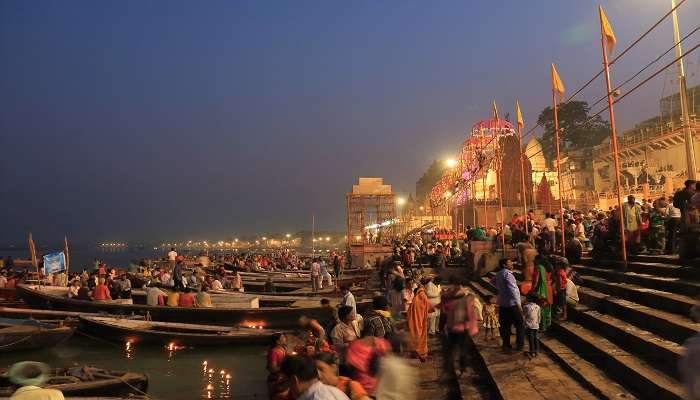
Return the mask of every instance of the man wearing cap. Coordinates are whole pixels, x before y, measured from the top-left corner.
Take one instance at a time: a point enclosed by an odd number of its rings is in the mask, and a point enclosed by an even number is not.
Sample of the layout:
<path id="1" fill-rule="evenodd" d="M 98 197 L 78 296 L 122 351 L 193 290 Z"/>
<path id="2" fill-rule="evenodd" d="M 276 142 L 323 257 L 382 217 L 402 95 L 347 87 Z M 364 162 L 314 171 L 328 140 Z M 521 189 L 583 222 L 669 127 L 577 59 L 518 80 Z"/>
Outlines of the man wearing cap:
<path id="1" fill-rule="evenodd" d="M 41 388 L 40 386 L 48 379 L 50 371 L 49 366 L 43 363 L 29 361 L 25 361 L 14 364 L 8 372 L 8 376 L 11 382 L 20 386 L 9 399 L 14 400 L 63 400 L 65 399 L 61 391 L 54 389 Z"/>

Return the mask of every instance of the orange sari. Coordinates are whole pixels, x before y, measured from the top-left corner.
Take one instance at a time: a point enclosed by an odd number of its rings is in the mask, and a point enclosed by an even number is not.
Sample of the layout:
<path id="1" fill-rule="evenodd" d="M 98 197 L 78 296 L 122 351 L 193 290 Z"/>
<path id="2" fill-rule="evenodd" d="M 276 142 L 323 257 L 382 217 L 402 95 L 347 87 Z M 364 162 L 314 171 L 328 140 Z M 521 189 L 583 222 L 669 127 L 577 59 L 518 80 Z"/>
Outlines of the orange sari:
<path id="1" fill-rule="evenodd" d="M 428 337 L 427 326 L 427 317 L 432 308 L 424 289 L 421 286 L 417 291 L 407 313 L 407 317 L 408 327 L 414 347 L 414 349 L 420 358 L 425 358 L 428 353 L 428 346 L 427 341 Z"/>

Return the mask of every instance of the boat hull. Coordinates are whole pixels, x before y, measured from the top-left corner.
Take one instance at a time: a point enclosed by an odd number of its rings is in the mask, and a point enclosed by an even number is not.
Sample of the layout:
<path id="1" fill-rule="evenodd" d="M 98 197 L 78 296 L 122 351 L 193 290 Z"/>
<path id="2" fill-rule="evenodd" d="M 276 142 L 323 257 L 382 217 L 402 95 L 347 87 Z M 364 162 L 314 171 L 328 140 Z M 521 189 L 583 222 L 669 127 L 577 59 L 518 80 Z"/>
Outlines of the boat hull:
<path id="1" fill-rule="evenodd" d="M 66 326 L 60 326 L 57 324 L 44 324 L 37 321 L 0 318 L 0 352 L 7 352 L 50 347 L 59 344 L 71 337 L 74 332 L 74 328 Z"/>
<path id="2" fill-rule="evenodd" d="M 131 372 L 117 372 L 118 376 L 110 377 L 97 377 L 93 380 L 87 380 L 83 381 L 73 377 L 62 375 L 63 370 L 56 370 L 45 384 L 42 387 L 60 390 L 66 397 L 73 396 L 77 397 L 94 396 L 126 397 L 130 395 L 141 395 L 148 392 L 148 377 L 146 374 Z M 15 391 L 17 387 L 9 382 L 5 377 L 0 380 L 0 397 L 7 398 Z"/>
<path id="3" fill-rule="evenodd" d="M 178 332 L 163 330 L 154 330 L 140 329 L 124 325 L 120 326 L 114 323 L 105 323 L 96 318 L 80 317 L 80 330 L 108 340 L 123 343 L 129 342 L 134 344 L 138 344 L 190 346 L 222 346 L 256 344 L 272 344 L 274 331 L 267 331 L 263 334 L 253 329 L 250 335 L 240 335 L 236 336 L 210 333 L 204 334 L 189 332 Z M 167 326 L 160 328 L 167 330 Z"/>
<path id="4" fill-rule="evenodd" d="M 218 325 L 237 326 L 261 325 L 267 328 L 294 328 L 298 326 L 298 320 L 301 315 L 316 319 L 328 319 L 330 311 L 320 306 L 299 308 L 287 307 L 254 308 L 248 309 L 220 308 L 192 308 L 182 307 L 152 306 L 140 304 L 124 304 L 70 299 L 43 292 L 29 285 L 19 285 L 17 294 L 31 307 L 43 309 L 98 313 L 100 312 L 118 315 L 149 315 L 151 319 L 158 321 L 172 322 L 209 323 Z M 358 307 L 358 312 L 368 311 L 371 305 L 369 302 L 359 302 Z"/>

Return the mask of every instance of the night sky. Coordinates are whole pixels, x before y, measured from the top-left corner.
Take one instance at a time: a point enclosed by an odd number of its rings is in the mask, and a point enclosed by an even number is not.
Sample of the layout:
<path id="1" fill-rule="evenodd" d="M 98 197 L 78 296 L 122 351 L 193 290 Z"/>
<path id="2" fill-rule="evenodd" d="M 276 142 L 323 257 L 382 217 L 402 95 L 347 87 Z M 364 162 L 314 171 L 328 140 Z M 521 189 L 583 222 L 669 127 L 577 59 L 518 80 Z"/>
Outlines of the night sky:
<path id="1" fill-rule="evenodd" d="M 474 122 L 488 117 L 494 97 L 505 115 L 519 98 L 528 127 L 550 101 L 549 64 L 555 61 L 569 93 L 589 79 L 601 65 L 596 1 L 278 1 L 2 1 L 0 7 L 0 245 L 22 242 L 30 229 L 39 241 L 60 241 L 66 232 L 74 241 L 129 240 L 218 239 L 235 234 L 297 231 L 310 228 L 312 212 L 320 229 L 344 229 L 344 196 L 359 176 L 381 176 L 399 192 L 407 195 L 431 161 L 452 156 Z M 670 0 L 611 0 L 603 2 L 622 49 L 670 8 Z M 657 114 L 659 97 L 675 91 L 670 75 L 662 76 L 617 107 L 620 129 Z M 613 69 L 613 80 L 620 82 L 673 44 L 670 19 Z M 682 33 L 692 30 L 700 19 L 700 1 L 690 0 L 679 9 Z M 697 84 L 698 55 L 689 56 L 689 85 Z M 604 94 L 600 82 L 582 94 L 590 102 Z M 697 43 L 699 34 L 689 40 L 686 48 Z"/>

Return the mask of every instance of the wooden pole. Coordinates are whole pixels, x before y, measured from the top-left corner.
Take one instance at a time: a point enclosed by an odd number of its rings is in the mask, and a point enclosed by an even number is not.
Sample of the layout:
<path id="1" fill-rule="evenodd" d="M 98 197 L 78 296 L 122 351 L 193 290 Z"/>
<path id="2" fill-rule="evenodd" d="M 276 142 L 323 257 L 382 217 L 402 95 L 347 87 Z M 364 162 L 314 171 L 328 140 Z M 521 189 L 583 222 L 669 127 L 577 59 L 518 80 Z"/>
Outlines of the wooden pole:
<path id="1" fill-rule="evenodd" d="M 484 220 L 485 220 L 484 224 L 485 230 L 488 230 L 488 222 L 487 203 L 486 180 L 488 169 L 487 167 L 486 172 L 483 173 L 482 178 L 482 190 L 484 198 Z M 481 134 L 481 154 L 484 160 L 486 156 L 485 145 L 485 141 L 483 128 L 480 128 Z M 481 173 L 483 168 L 483 167 L 479 169 Z"/>
<path id="2" fill-rule="evenodd" d="M 558 122 L 557 104 L 556 97 L 556 92 L 552 89 L 552 95 L 554 118 L 555 131 L 556 149 L 556 166 L 558 182 L 561 227 L 561 237 L 562 255 L 566 256 L 565 247 L 565 227 L 564 214 L 563 199 L 560 166 L 560 136 Z"/>
<path id="3" fill-rule="evenodd" d="M 526 235 L 529 237 L 529 232 L 527 216 L 528 214 L 527 209 L 525 171 L 525 156 L 523 148 L 522 137 L 522 127 L 518 123 L 519 144 L 520 152 L 521 186 L 521 195 L 523 207 L 523 215 Z"/>
<path id="4" fill-rule="evenodd" d="M 498 131 L 496 131 L 495 145 L 496 160 L 497 184 L 497 188 L 499 200 L 499 208 L 501 223 L 501 237 L 503 257 L 507 256 L 506 255 L 506 244 L 504 232 L 505 232 L 505 223 L 503 205 L 502 178 L 502 168 L 501 151 L 500 144 L 498 140 Z"/>
<path id="5" fill-rule="evenodd" d="M 623 269 L 627 267 L 627 256 L 625 234 L 623 221 L 624 217 L 621 191 L 620 170 L 620 165 L 616 129 L 613 105 L 612 92 L 608 59 L 605 35 L 601 28 L 601 43 L 603 55 L 603 62 L 605 73 L 607 93 L 607 97 L 611 129 L 611 144 L 615 168 L 615 173 L 620 221 L 621 252 L 623 261 Z"/>

